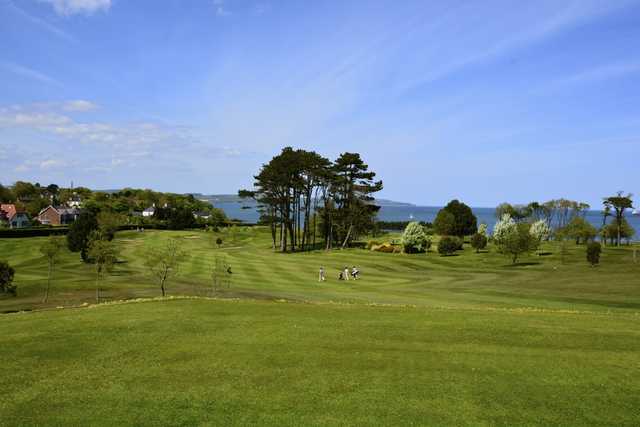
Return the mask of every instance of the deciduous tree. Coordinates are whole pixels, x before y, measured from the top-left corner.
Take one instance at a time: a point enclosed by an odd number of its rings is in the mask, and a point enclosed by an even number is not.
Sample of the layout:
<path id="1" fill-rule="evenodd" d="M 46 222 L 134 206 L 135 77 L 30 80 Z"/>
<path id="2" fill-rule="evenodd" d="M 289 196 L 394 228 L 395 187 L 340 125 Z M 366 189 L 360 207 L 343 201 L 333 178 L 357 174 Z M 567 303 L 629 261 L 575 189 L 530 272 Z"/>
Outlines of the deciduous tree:
<path id="1" fill-rule="evenodd" d="M 145 265 L 149 274 L 161 289 L 162 297 L 166 296 L 166 285 L 170 279 L 177 274 L 180 266 L 187 257 L 187 253 L 182 249 L 178 240 L 174 239 L 169 239 L 164 246 L 157 248 L 151 248 L 146 255 Z"/>
<path id="2" fill-rule="evenodd" d="M 47 261 L 48 269 L 47 283 L 43 299 L 43 303 L 47 303 L 50 290 L 50 287 L 53 276 L 55 265 L 57 262 L 65 245 L 62 237 L 56 236 L 50 236 L 43 244 L 40 248 L 40 251 Z"/>

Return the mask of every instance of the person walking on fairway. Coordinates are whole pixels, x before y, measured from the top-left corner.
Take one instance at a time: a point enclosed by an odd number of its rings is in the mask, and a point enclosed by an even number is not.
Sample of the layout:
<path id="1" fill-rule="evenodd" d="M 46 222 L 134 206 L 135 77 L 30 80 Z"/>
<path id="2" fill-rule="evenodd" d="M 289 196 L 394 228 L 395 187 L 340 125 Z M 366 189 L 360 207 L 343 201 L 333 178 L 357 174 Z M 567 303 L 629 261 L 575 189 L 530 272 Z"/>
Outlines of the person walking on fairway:
<path id="1" fill-rule="evenodd" d="M 349 272 L 349 268 L 346 266 L 345 265 L 343 274 L 344 280 L 348 281 L 350 273 Z"/>
<path id="2" fill-rule="evenodd" d="M 319 282 L 321 282 L 325 281 L 325 271 L 323 266 L 320 266 L 319 273 Z"/>
<path id="3" fill-rule="evenodd" d="M 353 266 L 351 273 L 352 276 L 354 280 L 357 280 L 359 276 L 359 270 L 355 267 L 357 266 Z"/>

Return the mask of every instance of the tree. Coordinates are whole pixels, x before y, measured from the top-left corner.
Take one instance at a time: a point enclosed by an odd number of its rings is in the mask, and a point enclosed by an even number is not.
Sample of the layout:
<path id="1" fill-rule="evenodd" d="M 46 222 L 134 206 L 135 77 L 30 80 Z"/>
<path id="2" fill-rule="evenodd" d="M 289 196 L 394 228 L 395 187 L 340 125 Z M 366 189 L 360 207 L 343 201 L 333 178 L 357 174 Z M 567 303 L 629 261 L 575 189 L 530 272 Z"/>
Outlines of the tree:
<path id="1" fill-rule="evenodd" d="M 615 196 L 606 197 L 603 202 L 605 208 L 614 209 L 615 213 L 615 220 L 617 227 L 617 231 L 616 246 L 620 246 L 622 225 L 622 222 L 624 218 L 624 214 L 626 209 L 631 209 L 633 206 L 632 198 L 632 194 L 623 195 L 623 191 L 619 191 Z"/>
<path id="2" fill-rule="evenodd" d="M 153 248 L 147 252 L 145 263 L 149 274 L 152 278 L 159 285 L 163 297 L 166 296 L 166 285 L 169 279 L 177 274 L 180 265 L 187 257 L 187 253 L 183 251 L 177 239 L 169 239 L 164 246 L 158 249 Z"/>
<path id="3" fill-rule="evenodd" d="M 181 230 L 191 228 L 195 226 L 197 222 L 195 218 L 191 209 L 185 207 L 179 208 L 171 209 L 168 215 L 168 228 L 172 230 Z"/>
<path id="4" fill-rule="evenodd" d="M 331 186 L 331 191 L 335 204 L 334 220 L 336 236 L 342 243 L 343 248 L 355 237 L 371 229 L 376 215 L 380 208 L 372 203 L 374 199 L 372 195 L 383 188 L 383 181 L 374 181 L 376 174 L 368 169 L 368 165 L 363 161 L 358 153 L 345 152 L 341 154 L 335 162 L 333 167 L 334 177 Z"/>
<path id="5" fill-rule="evenodd" d="M 212 286 L 214 294 L 218 292 L 223 287 L 229 288 L 231 283 L 231 267 L 228 263 L 225 255 L 221 256 L 216 256 L 212 267 L 211 274 Z"/>
<path id="6" fill-rule="evenodd" d="M 539 243 L 536 237 L 531 234 L 530 230 L 531 226 L 526 223 L 517 223 L 506 213 L 499 222 L 496 223 L 493 234 L 494 243 L 500 252 L 511 257 L 512 263 L 515 264 L 519 256 L 536 249 Z"/>
<path id="7" fill-rule="evenodd" d="M 118 252 L 117 248 L 114 243 L 101 236 L 99 232 L 95 231 L 91 235 L 88 245 L 87 252 L 88 259 L 94 264 L 94 268 L 96 275 L 95 281 L 96 293 L 96 302 L 100 303 L 100 283 L 106 273 L 112 271 L 113 267 L 117 260 Z"/>
<path id="8" fill-rule="evenodd" d="M 124 219 L 122 215 L 113 212 L 101 211 L 97 216 L 98 228 L 102 234 L 107 240 L 111 241 L 114 237 L 120 226 L 124 223 Z"/>
<path id="9" fill-rule="evenodd" d="M 631 238 L 635 235 L 635 230 L 628 222 L 625 218 L 623 218 L 619 227 L 616 221 L 606 225 L 601 231 L 601 235 L 604 241 L 609 240 L 611 244 L 619 239 L 625 239 L 628 243 Z"/>
<path id="10" fill-rule="evenodd" d="M 446 234 L 454 235 L 460 237 L 461 237 L 475 233 L 477 229 L 477 219 L 469 206 L 455 199 L 451 201 L 442 209 L 452 214 L 454 218 L 454 224 L 452 232 Z"/>
<path id="11" fill-rule="evenodd" d="M 456 227 L 455 218 L 453 214 L 445 209 L 440 209 L 437 214 L 433 224 L 435 230 L 437 234 L 443 236 L 454 235 Z"/>
<path id="12" fill-rule="evenodd" d="M 483 235 L 483 236 L 488 237 L 488 227 L 486 223 L 481 223 L 478 227 L 477 233 Z"/>
<path id="13" fill-rule="evenodd" d="M 587 243 L 595 238 L 597 234 L 597 229 L 585 219 L 577 216 L 572 218 L 570 222 L 563 228 L 564 233 L 566 236 L 575 240 L 576 244 Z"/>
<path id="14" fill-rule="evenodd" d="M 437 247 L 438 253 L 444 256 L 448 256 L 454 254 L 458 249 L 460 245 L 457 237 L 447 236 L 443 236 L 440 240 Z"/>
<path id="15" fill-rule="evenodd" d="M 17 286 L 13 284 L 13 282 L 15 271 L 7 262 L 0 260 L 0 293 L 4 293 L 9 294 L 15 296 L 17 293 Z"/>
<path id="16" fill-rule="evenodd" d="M 587 245 L 587 249 L 586 253 L 588 262 L 590 263 L 592 267 L 598 264 L 600 259 L 601 247 L 600 243 L 596 242 L 592 242 Z"/>
<path id="17" fill-rule="evenodd" d="M 471 236 L 471 246 L 475 249 L 477 254 L 481 249 L 485 249 L 487 245 L 488 240 L 486 235 L 479 232 L 476 233 Z"/>
<path id="18" fill-rule="evenodd" d="M 98 229 L 98 222 L 95 214 L 90 211 L 86 211 L 81 213 L 77 220 L 71 224 L 67 237 L 67 243 L 68 247 L 71 252 L 81 252 L 81 256 L 84 262 L 88 262 L 87 249 L 88 251 L 89 238 L 92 232 Z"/>
<path id="19" fill-rule="evenodd" d="M 405 253 L 423 253 L 429 249 L 431 245 L 431 240 L 426 234 L 423 227 L 417 222 L 410 222 L 405 229 L 402 238 L 402 243 Z"/>
<path id="20" fill-rule="evenodd" d="M 509 215 L 513 220 L 517 222 L 521 221 L 527 217 L 529 213 L 527 208 L 523 206 L 519 205 L 512 205 L 506 202 L 501 204 L 496 207 L 495 214 L 499 221 L 505 215 Z"/>
<path id="21" fill-rule="evenodd" d="M 47 261 L 48 269 L 47 283 L 43 300 L 43 303 L 47 303 L 55 265 L 59 258 L 61 252 L 64 247 L 64 242 L 62 237 L 56 236 L 50 236 L 43 244 L 40 248 L 40 251 Z"/>

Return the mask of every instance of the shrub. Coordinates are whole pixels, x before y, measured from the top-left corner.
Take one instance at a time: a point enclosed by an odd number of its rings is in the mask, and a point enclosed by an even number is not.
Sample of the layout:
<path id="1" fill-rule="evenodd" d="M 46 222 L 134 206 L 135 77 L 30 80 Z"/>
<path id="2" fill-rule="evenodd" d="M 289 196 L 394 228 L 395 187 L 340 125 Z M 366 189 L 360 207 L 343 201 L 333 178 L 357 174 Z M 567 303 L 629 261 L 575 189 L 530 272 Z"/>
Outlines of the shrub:
<path id="1" fill-rule="evenodd" d="M 445 236 L 441 238 L 438 244 L 438 253 L 444 256 L 448 256 L 454 254 L 456 250 L 458 250 L 460 243 L 459 239 L 449 236 Z"/>
<path id="2" fill-rule="evenodd" d="M 367 243 L 366 247 L 368 250 L 372 250 L 374 248 L 372 247 L 378 246 L 382 243 L 381 242 L 374 240 L 369 240 Z"/>
<path id="3" fill-rule="evenodd" d="M 15 271 L 8 263 L 4 261 L 0 261 L 0 293 L 4 293 L 9 294 L 15 296 L 17 293 L 17 287 L 13 284 L 13 280 Z"/>
<path id="4" fill-rule="evenodd" d="M 220 237 L 219 236 L 216 240 L 216 244 L 219 248 L 223 243 L 223 239 Z"/>
<path id="5" fill-rule="evenodd" d="M 475 249 L 477 254 L 481 249 L 485 249 L 487 245 L 487 239 L 486 235 L 482 234 L 479 232 L 474 234 L 471 238 L 471 246 Z"/>
<path id="6" fill-rule="evenodd" d="M 517 223 L 506 213 L 499 222 L 495 225 L 494 229 L 493 240 L 500 252 L 511 257 L 513 265 L 517 262 L 518 257 L 522 254 L 527 253 L 537 248 L 539 244 L 537 237 L 531 234 L 530 230 L 531 226 L 526 223 Z"/>
<path id="7" fill-rule="evenodd" d="M 422 253 L 428 250 L 431 245 L 431 241 L 424 231 L 423 227 L 417 222 L 410 222 L 407 226 L 403 234 L 401 243 L 405 253 Z"/>
<path id="8" fill-rule="evenodd" d="M 389 253 L 393 253 L 397 252 L 396 246 L 395 246 L 390 243 L 383 243 L 383 244 L 375 246 L 372 247 L 372 250 L 378 252 Z"/>
<path id="9" fill-rule="evenodd" d="M 587 245 L 586 253 L 588 262 L 593 266 L 599 264 L 600 257 L 601 251 L 601 244 L 598 242 L 592 242 Z"/>

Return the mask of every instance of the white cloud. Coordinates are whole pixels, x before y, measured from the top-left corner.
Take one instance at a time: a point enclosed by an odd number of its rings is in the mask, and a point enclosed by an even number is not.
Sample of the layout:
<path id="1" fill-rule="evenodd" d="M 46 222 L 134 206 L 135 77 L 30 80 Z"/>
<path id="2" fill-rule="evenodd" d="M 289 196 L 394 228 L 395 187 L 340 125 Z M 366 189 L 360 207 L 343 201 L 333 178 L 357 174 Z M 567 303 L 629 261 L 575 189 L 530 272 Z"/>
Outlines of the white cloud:
<path id="1" fill-rule="evenodd" d="M 35 80 L 39 81 L 43 83 L 52 84 L 58 86 L 63 86 L 60 82 L 53 78 L 45 74 L 30 68 L 14 63 L 5 61 L 0 63 L 0 67 L 1 67 L 15 74 Z"/>
<path id="2" fill-rule="evenodd" d="M 68 16 L 76 14 L 81 14 L 90 15 L 102 10 L 103 11 L 108 11 L 112 4 L 111 0 L 39 0 L 42 2 L 48 3 L 52 5 L 57 14 L 65 16 Z"/>
<path id="3" fill-rule="evenodd" d="M 0 128 L 7 127 L 27 127 L 41 130 L 57 126 L 65 126 L 71 124 L 72 120 L 68 117 L 52 112 L 28 111 L 19 106 L 5 108 L 0 108 Z"/>
<path id="4" fill-rule="evenodd" d="M 590 69 L 570 77 L 563 81 L 564 84 L 581 84 L 621 77 L 626 75 L 640 72 L 640 62 L 621 62 L 597 67 Z"/>
<path id="5" fill-rule="evenodd" d="M 84 100 L 72 100 L 64 103 L 62 108 L 66 111 L 73 112 L 82 112 L 91 111 L 97 109 L 99 106 L 92 102 Z"/>
<path id="6" fill-rule="evenodd" d="M 65 167 L 68 165 L 65 161 L 58 159 L 47 159 L 40 162 L 39 167 L 44 170 L 55 169 Z"/>
<path id="7" fill-rule="evenodd" d="M 14 4 L 10 0 L 5 3 L 16 13 L 33 24 L 61 38 L 65 39 L 69 41 L 77 41 L 73 36 L 57 27 L 40 18 L 39 18 L 28 13 Z"/>

